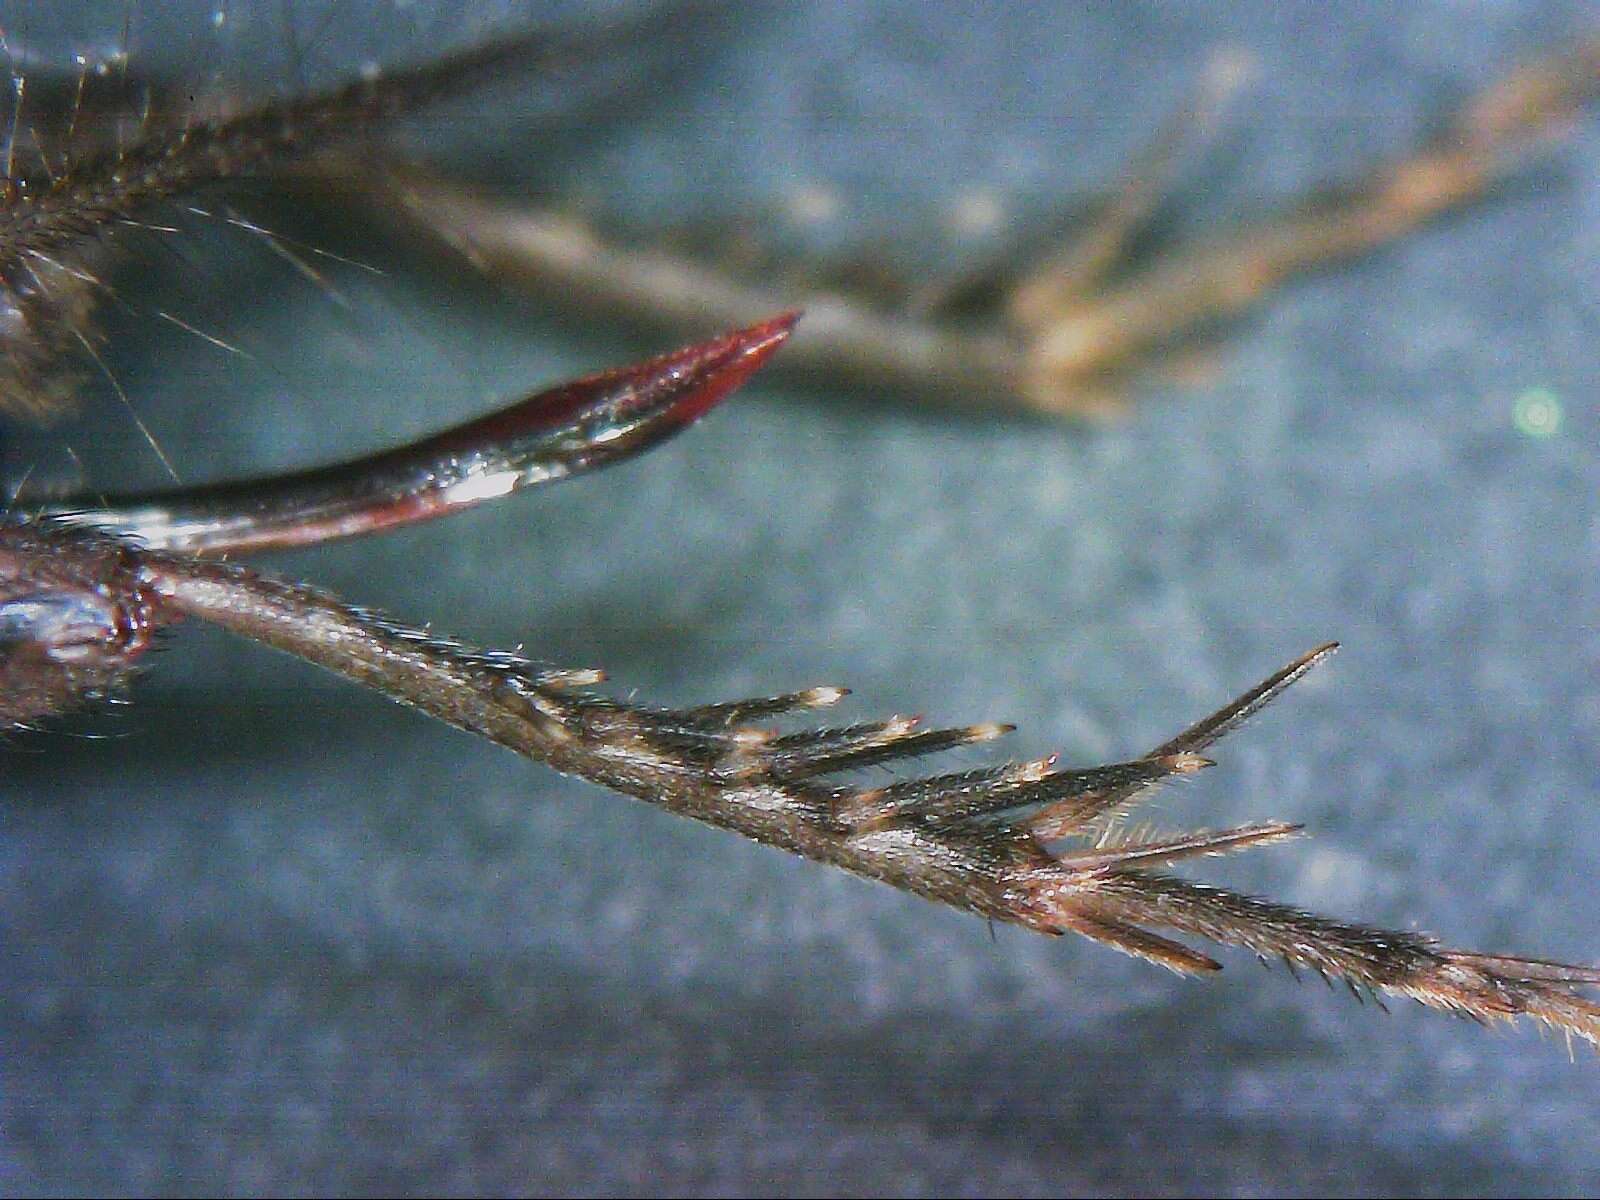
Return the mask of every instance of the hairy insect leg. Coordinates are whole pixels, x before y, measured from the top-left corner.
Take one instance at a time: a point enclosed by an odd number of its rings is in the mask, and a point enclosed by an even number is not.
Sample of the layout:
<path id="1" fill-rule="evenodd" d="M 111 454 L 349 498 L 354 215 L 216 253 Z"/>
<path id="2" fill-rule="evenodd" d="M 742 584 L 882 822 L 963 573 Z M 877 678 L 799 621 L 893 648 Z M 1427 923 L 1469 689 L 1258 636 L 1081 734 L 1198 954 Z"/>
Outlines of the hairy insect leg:
<path id="1" fill-rule="evenodd" d="M 538 674 L 509 656 L 487 655 L 401 627 L 313 592 L 252 574 L 236 566 L 151 553 L 141 557 L 140 581 L 174 611 L 205 619 L 328 668 L 554 768 L 787 850 L 983 915 L 1048 932 L 1077 932 L 1179 971 L 1214 971 L 1219 963 L 1147 928 L 1155 926 L 1273 955 L 1364 987 L 1489 1021 L 1527 1016 L 1600 1045 L 1600 1006 L 1573 990 L 1600 984 L 1600 969 L 1447 950 L 1426 936 L 1344 922 L 1146 870 L 1148 866 L 1277 842 L 1299 831 L 1281 822 L 1053 856 L 1023 821 L 1007 822 L 1017 781 L 1039 770 L 1027 765 L 964 778 L 974 797 L 989 794 L 997 822 L 974 801 L 966 820 L 927 820 L 912 804 L 865 822 L 841 820 L 841 814 L 871 810 L 871 794 L 821 777 L 868 762 L 884 762 L 989 739 L 1004 728 L 990 724 L 919 734 L 900 720 L 777 738 L 678 712 L 654 710 L 539 682 Z M 1231 729 L 1326 652 L 1309 654 L 1174 741 L 1204 742 Z M 929 800 L 950 794 L 945 784 L 927 787 Z"/>
<path id="2" fill-rule="evenodd" d="M 0 730 L 19 728 L 117 692 L 153 643 L 157 631 L 184 614 L 159 600 L 139 574 L 153 547 L 214 554 L 318 542 L 442 516 L 532 484 L 593 470 L 637 455 L 696 420 L 749 377 L 786 339 L 798 315 L 786 314 L 630 367 L 600 373 L 542 392 L 509 408 L 408 446 L 354 462 L 270 479 L 130 499 L 121 506 L 81 507 L 0 520 Z M 556 691 L 589 687 L 601 679 L 599 672 L 537 669 L 517 656 L 499 655 L 484 661 L 513 662 L 536 684 Z M 795 699 L 821 703 L 829 690 L 815 689 Z M 776 712 L 782 697 L 765 702 Z"/>
<path id="3" fill-rule="evenodd" d="M 1251 63 L 1240 52 L 1224 51 L 1213 55 L 1187 103 L 1169 117 L 1147 146 L 1126 166 L 1120 186 L 1083 230 L 1075 230 L 1045 261 L 1031 268 L 1006 289 L 1005 314 L 1007 321 L 1018 328 L 1033 329 L 1049 324 L 1057 313 L 1091 297 L 1128 255 L 1132 241 L 1171 192 L 1180 168 L 1193 151 L 1213 138 L 1219 119 L 1250 75 Z"/>
<path id="4" fill-rule="evenodd" d="M 753 313 L 802 304 L 811 317 L 784 360 L 784 368 L 834 380 L 846 377 L 965 407 L 1025 408 L 1055 416 L 1102 414 L 1130 371 L 1147 363 L 1158 352 L 1253 306 L 1292 276 L 1379 248 L 1442 214 L 1480 199 L 1514 170 L 1529 151 L 1556 137 L 1600 87 L 1600 38 L 1516 70 L 1475 97 L 1444 136 L 1337 195 L 1207 244 L 1174 251 L 1143 269 L 1126 261 L 1130 235 L 1161 193 L 1174 160 L 1172 134 L 1163 134 L 1129 171 L 1123 190 L 1089 231 L 1030 258 L 1047 264 L 1013 279 L 995 278 L 990 302 L 957 316 L 927 304 L 926 289 L 914 286 L 890 303 L 839 287 L 809 298 L 658 246 L 627 245 L 572 215 L 490 196 L 420 167 L 328 162 L 323 169 L 329 186 L 403 216 L 489 273 L 532 288 L 559 288 L 573 306 L 631 317 L 654 326 L 738 323 Z M 1226 92 L 1232 76 L 1221 70 L 1191 117 L 1175 120 L 1173 130 L 1204 127 L 1210 98 Z"/>
<path id="5" fill-rule="evenodd" d="M 996 329 L 960 328 L 880 306 L 840 290 L 809 296 L 768 280 L 746 280 L 713 264 L 663 248 L 617 240 L 575 216 L 492 194 L 420 165 L 329 157 L 318 163 L 318 178 L 339 203 L 381 213 L 429 237 L 491 277 L 534 294 L 560 294 L 565 312 L 611 315 L 655 328 L 718 327 L 747 322 L 753 314 L 797 307 L 807 312 L 806 324 L 784 353 L 783 369 L 837 385 L 841 379 L 910 390 L 935 401 L 946 396 L 966 406 L 1014 407 L 1019 347 L 1010 336 Z"/>
<path id="6" fill-rule="evenodd" d="M 1211 971 L 1219 963 L 1151 929 L 1190 934 L 1276 956 L 1363 987 L 1486 1020 L 1526 1016 L 1600 1044 L 1600 1006 L 1577 992 L 1600 983 L 1600 969 L 1445 949 L 1426 936 L 1345 922 L 1147 870 L 1154 866 L 1281 841 L 1299 830 L 1281 822 L 1053 853 L 1039 837 L 1021 797 L 1051 779 L 1103 799 L 1148 786 L 1149 778 L 1127 782 L 1134 765 L 1053 773 L 1049 759 L 867 790 L 827 778 L 840 772 L 990 740 L 1008 728 L 991 723 L 923 732 L 905 718 L 784 735 L 730 723 L 729 716 L 813 707 L 838 700 L 841 688 L 682 710 L 658 710 L 590 692 L 598 673 L 553 670 L 515 654 L 480 651 L 234 564 L 139 548 L 103 534 L 38 522 L 0 527 L 0 721 L 17 728 L 121 683 L 162 625 L 197 618 L 301 658 L 556 769 L 789 851 L 985 916 L 1050 933 L 1076 932 L 1179 971 Z M 1205 745 L 1236 726 L 1327 654 L 1324 648 L 1300 659 L 1175 739 L 1163 767 L 1204 762 L 1183 746 Z"/>
<path id="7" fill-rule="evenodd" d="M 1074 389 L 1139 364 L 1144 356 L 1206 325 L 1243 313 L 1292 276 L 1377 249 L 1441 215 L 1481 198 L 1518 166 L 1530 151 L 1559 135 L 1581 106 L 1600 92 L 1600 39 L 1519 69 L 1484 90 L 1465 106 L 1445 135 L 1411 155 L 1378 168 L 1365 181 L 1284 217 L 1258 222 L 1216 242 L 1172 254 L 1120 284 L 1090 296 L 1063 285 L 1051 303 L 1012 304 L 1007 315 L 1027 335 L 1028 347 L 1021 388 L 1025 403 L 1042 411 L 1072 412 Z M 1018 299 L 1048 295 L 1042 280 L 1024 280 Z"/>
<path id="8" fill-rule="evenodd" d="M 126 226 L 138 226 L 149 209 L 210 186 L 283 171 L 337 145 L 357 140 L 386 123 L 486 84 L 515 70 L 549 73 L 588 66 L 607 51 L 653 44 L 683 29 L 686 17 L 663 6 L 626 18 L 563 31 L 537 28 L 497 37 L 420 64 L 369 73 L 332 89 L 273 99 L 230 113 L 207 115 L 188 110 L 189 89 L 149 86 L 145 93 L 162 104 L 146 108 L 131 137 L 81 139 L 76 125 L 82 88 L 72 89 L 66 108 L 27 126 L 39 149 L 36 166 L 24 171 L 13 153 L 20 113 L 14 114 L 0 181 L 0 409 L 39 420 L 58 412 L 71 398 L 78 382 L 70 366 L 75 355 L 95 356 L 94 311 L 110 290 L 91 260 Z M 60 130 L 56 161 L 40 140 L 40 128 Z"/>

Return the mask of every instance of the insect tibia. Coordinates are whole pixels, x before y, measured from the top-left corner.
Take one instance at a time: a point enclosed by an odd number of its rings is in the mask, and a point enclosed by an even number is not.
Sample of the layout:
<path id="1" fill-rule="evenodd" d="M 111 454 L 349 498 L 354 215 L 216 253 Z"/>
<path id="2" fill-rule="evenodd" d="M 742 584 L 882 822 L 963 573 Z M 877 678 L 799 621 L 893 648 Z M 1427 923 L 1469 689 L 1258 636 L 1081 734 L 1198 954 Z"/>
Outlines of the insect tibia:
<path id="1" fill-rule="evenodd" d="M 143 550 L 137 575 L 171 612 L 201 619 L 302 658 L 559 770 L 737 833 L 967 911 L 1049 933 L 1076 932 L 1182 973 L 1214 972 L 1220 964 L 1164 935 L 1169 931 L 1245 948 L 1344 980 L 1354 992 L 1389 993 L 1486 1021 L 1528 1017 L 1600 1044 L 1600 1007 L 1573 991 L 1600 982 L 1600 972 L 1586 968 L 1444 950 L 1431 937 L 1345 922 L 1146 869 L 1277 842 L 1296 835 L 1300 827 L 1274 821 L 1210 833 L 1111 840 L 1055 854 L 1039 837 L 1030 811 L 1133 795 L 1165 775 L 1193 773 L 1211 762 L 1196 753 L 1258 710 L 1332 650 L 1328 645 L 1302 657 L 1142 760 L 1082 771 L 1055 770 L 1053 757 L 864 789 L 827 777 L 873 764 L 889 764 L 991 740 L 1011 727 L 992 723 L 921 732 L 908 717 L 783 734 L 729 721 L 831 704 L 844 690 L 825 688 L 677 711 L 651 708 L 602 696 L 508 655 L 486 653 L 406 627 L 319 593 L 226 564 Z M 68 605 L 50 609 L 18 607 L 16 622 L 34 632 L 92 623 L 93 612 Z M 45 648 L 58 652 L 67 644 L 62 635 Z"/>

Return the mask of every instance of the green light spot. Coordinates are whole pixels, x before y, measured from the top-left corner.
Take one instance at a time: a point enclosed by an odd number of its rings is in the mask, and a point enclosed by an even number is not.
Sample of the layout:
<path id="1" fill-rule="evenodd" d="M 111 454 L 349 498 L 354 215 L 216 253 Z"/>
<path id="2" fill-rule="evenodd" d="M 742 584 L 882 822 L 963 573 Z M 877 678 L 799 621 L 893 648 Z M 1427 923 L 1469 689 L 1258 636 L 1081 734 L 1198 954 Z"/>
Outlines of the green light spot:
<path id="1" fill-rule="evenodd" d="M 1518 431 L 1529 437 L 1548 438 L 1559 432 L 1562 423 L 1563 413 L 1561 402 L 1553 392 L 1545 388 L 1532 388 L 1519 395 L 1513 406 L 1513 422 Z"/>

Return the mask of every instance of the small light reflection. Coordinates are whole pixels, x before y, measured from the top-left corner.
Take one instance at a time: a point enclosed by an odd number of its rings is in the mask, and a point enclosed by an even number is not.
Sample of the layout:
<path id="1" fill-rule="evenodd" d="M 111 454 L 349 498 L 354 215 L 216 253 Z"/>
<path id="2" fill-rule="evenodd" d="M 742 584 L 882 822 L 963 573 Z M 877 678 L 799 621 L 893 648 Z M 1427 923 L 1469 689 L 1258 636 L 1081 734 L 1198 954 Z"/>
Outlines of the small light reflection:
<path id="1" fill-rule="evenodd" d="M 977 189 L 958 196 L 948 211 L 947 222 L 952 231 L 960 236 L 977 237 L 992 234 L 1007 217 L 1005 207 L 1000 196 L 990 189 Z"/>
<path id="2" fill-rule="evenodd" d="M 1563 418 L 1562 404 L 1556 394 L 1547 388 L 1530 388 L 1516 398 L 1513 408 L 1513 422 L 1518 431 L 1529 437 L 1548 438 L 1559 432 Z"/>
<path id="3" fill-rule="evenodd" d="M 838 194 L 819 184 L 809 184 L 792 188 L 785 197 L 789 218 L 794 224 L 814 226 L 833 221 L 838 217 L 842 206 Z"/>

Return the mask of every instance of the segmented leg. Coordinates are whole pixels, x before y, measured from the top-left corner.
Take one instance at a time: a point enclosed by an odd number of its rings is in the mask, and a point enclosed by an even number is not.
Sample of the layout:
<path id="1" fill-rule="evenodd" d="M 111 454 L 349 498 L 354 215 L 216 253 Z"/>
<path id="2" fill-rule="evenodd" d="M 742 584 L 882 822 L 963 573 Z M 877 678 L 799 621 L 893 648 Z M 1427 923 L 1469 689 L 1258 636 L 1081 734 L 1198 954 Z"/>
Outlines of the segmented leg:
<path id="1" fill-rule="evenodd" d="M 1089 816 L 1203 760 L 1186 749 L 1088 773 L 1026 762 L 868 789 L 829 777 L 866 764 L 881 764 L 991 740 L 1008 729 L 993 723 L 925 731 L 903 718 L 785 734 L 737 723 L 747 712 L 769 716 L 833 704 L 844 689 L 822 688 L 695 709 L 662 710 L 615 700 L 589 690 L 594 673 L 555 671 L 510 654 L 481 652 L 231 564 L 129 548 L 95 534 L 35 529 L 0 531 L 0 565 L 43 552 L 59 578 L 80 562 L 98 620 L 77 622 L 75 655 L 125 600 L 144 641 L 156 625 L 184 616 L 202 619 L 304 659 L 561 771 L 772 845 L 994 919 L 1049 933 L 1076 932 L 1183 973 L 1217 971 L 1217 961 L 1154 930 L 1188 934 L 1278 957 L 1373 991 L 1398 995 L 1486 1021 L 1526 1016 L 1600 1045 L 1600 1006 L 1577 991 L 1600 983 L 1600 969 L 1450 950 L 1425 935 L 1361 926 L 1160 873 L 1150 868 L 1280 841 L 1298 827 L 1268 822 L 1217 832 L 1058 849 L 1046 841 L 1074 833 Z M 1333 651 L 1331 644 L 1305 655 L 1168 743 L 1204 746 L 1238 725 Z M 0 623 L 39 658 L 63 626 L 61 606 L 43 610 L 36 573 L 28 597 L 0 603 Z M 1060 816 L 1066 809 L 1080 814 L 1078 826 Z"/>
<path id="2" fill-rule="evenodd" d="M 1443 137 L 1332 196 L 1204 245 L 1174 251 L 1143 267 L 1127 259 L 1129 243 L 1170 181 L 1177 146 L 1203 129 L 1238 75 L 1228 63 L 1199 89 L 1199 97 L 1139 158 L 1100 218 L 1061 240 L 954 288 L 934 286 L 947 302 L 929 307 L 927 282 L 909 284 L 888 301 L 835 281 L 819 292 L 747 279 L 719 265 L 657 247 L 625 243 L 570 215 L 494 198 L 421 167 L 399 167 L 376 173 L 369 162 L 326 165 L 328 181 L 437 237 L 495 275 L 541 289 L 557 289 L 569 303 L 671 327 L 738 324 L 756 313 L 800 305 L 810 316 L 783 366 L 831 381 L 854 379 L 964 406 L 1021 407 L 1060 416 L 1101 413 L 1125 373 L 1200 329 L 1243 312 L 1295 274 L 1379 248 L 1446 212 L 1483 197 L 1535 149 L 1558 135 L 1600 87 L 1600 38 L 1512 72 L 1470 101 Z"/>
<path id="3" fill-rule="evenodd" d="M 1157 872 L 1158 867 L 1284 840 L 1300 828 L 1279 821 L 1148 839 L 1095 836 L 1096 823 L 1164 780 L 1210 765 L 1200 752 L 1253 715 L 1334 650 L 1330 644 L 1303 656 L 1139 760 L 1088 769 L 1060 768 L 1053 757 L 864 787 L 836 779 L 842 773 L 994 740 L 1012 727 L 991 723 L 924 731 L 913 717 L 785 732 L 750 723 L 835 705 L 846 689 L 829 686 L 674 711 L 624 703 L 594 691 L 600 672 L 547 667 L 512 653 L 479 651 L 232 564 L 137 547 L 125 539 L 37 520 L 0 530 L 0 723 L 16 728 L 121 685 L 162 626 L 184 617 L 202 619 L 304 659 L 554 768 L 749 837 L 975 913 L 1050 933 L 1076 932 L 1181 972 L 1216 971 L 1217 961 L 1154 930 L 1185 933 L 1283 958 L 1367 989 L 1401 995 L 1484 1020 L 1527 1016 L 1600 1044 L 1600 1007 L 1575 990 L 1600 983 L 1598 969 L 1446 950 L 1426 936 L 1354 925 Z"/>
<path id="4" fill-rule="evenodd" d="M 173 612 L 164 612 L 137 575 L 136 556 L 156 547 L 199 555 L 312 544 L 432 519 L 534 483 L 591 470 L 635 456 L 694 421 L 742 383 L 788 336 L 796 317 L 788 314 L 630 367 L 597 374 L 539 394 L 498 413 L 372 458 L 278 477 L 128 499 L 122 506 L 65 508 L 41 514 L 10 513 L 0 523 L 0 730 L 22 728 L 91 700 L 115 694 Z M 598 674 L 552 669 L 538 677 L 553 687 L 591 685 Z M 741 719 L 747 708 L 731 709 L 719 719 Z"/>
<path id="5" fill-rule="evenodd" d="M 161 104 L 145 107 L 128 140 L 80 137 L 76 121 L 83 88 L 75 89 L 64 117 L 59 99 L 51 114 L 9 113 L 12 130 L 0 175 L 0 409 L 37 419 L 49 416 L 70 400 L 78 382 L 69 365 L 75 355 L 94 353 L 93 313 L 112 288 L 92 259 L 118 230 L 158 204 L 215 185 L 285 169 L 406 115 L 484 84 L 512 70 L 543 71 L 586 64 L 619 45 L 648 45 L 680 22 L 670 11 L 661 11 L 573 32 L 535 29 L 488 41 L 418 65 L 370 74 L 329 90 L 274 99 L 222 117 L 194 116 L 167 89 L 159 91 Z M 13 153 L 18 124 L 28 122 L 39 151 L 31 160 Z M 40 139 L 40 128 L 63 131 L 53 153 Z M 127 107 L 127 96 L 111 100 Z"/>

